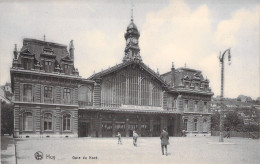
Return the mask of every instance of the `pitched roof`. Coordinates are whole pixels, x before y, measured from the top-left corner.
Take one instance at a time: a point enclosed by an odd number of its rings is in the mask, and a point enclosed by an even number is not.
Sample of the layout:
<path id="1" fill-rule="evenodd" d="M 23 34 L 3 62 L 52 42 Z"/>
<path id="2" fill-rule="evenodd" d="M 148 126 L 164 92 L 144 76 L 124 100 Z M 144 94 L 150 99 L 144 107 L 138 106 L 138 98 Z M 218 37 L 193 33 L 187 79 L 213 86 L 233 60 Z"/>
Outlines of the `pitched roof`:
<path id="1" fill-rule="evenodd" d="M 119 64 L 107 69 L 100 72 L 94 74 L 87 79 L 89 79 L 93 80 L 94 79 L 99 78 L 106 75 L 118 70 L 119 70 L 132 64 L 136 64 L 140 66 L 149 73 L 155 78 L 157 79 L 166 86 L 168 86 L 168 84 L 156 73 L 142 62 L 138 61 L 126 61 L 128 62 L 124 62 L 120 64 Z"/>
<path id="2" fill-rule="evenodd" d="M 59 43 L 48 42 L 40 40 L 33 39 L 27 38 L 26 37 L 23 41 L 23 47 L 21 48 L 21 52 L 30 53 L 34 55 L 35 55 L 36 60 L 40 61 L 40 55 L 43 54 L 43 50 L 47 48 L 48 49 L 52 50 L 55 56 L 57 61 L 60 62 L 61 59 L 66 56 L 70 54 L 69 53 L 66 45 L 58 44 Z"/>

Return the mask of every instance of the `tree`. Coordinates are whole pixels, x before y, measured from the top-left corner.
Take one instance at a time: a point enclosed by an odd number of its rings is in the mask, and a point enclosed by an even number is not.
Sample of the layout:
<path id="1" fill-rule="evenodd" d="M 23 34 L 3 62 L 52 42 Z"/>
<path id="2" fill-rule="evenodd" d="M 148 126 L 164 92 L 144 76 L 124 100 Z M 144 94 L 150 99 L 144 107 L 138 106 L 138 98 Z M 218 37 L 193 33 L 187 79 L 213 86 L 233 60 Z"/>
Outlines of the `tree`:
<path id="1" fill-rule="evenodd" d="M 1 102 L 1 134 L 4 135 L 2 134 L 7 134 L 11 135 L 13 132 L 14 121 L 12 120 L 14 119 L 13 116 L 13 105 L 11 104 L 6 104 L 5 102 Z"/>
<path id="2" fill-rule="evenodd" d="M 220 118 L 220 114 L 217 112 L 215 113 L 211 116 L 211 130 L 214 131 L 219 131 Z"/>
<path id="3" fill-rule="evenodd" d="M 225 118 L 224 121 L 224 127 L 226 128 L 230 128 L 231 130 L 242 131 L 243 129 L 244 124 L 242 119 L 240 118 L 239 117 L 238 113 L 236 112 L 231 112 L 227 113 Z"/>

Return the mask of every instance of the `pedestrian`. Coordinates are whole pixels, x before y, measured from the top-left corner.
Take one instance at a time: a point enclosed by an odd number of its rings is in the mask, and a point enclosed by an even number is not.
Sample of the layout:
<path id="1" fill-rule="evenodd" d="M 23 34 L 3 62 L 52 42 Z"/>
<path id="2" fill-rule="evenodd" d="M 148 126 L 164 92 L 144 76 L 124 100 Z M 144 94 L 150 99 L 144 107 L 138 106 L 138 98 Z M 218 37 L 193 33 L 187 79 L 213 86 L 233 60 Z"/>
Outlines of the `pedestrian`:
<path id="1" fill-rule="evenodd" d="M 182 132 L 182 136 L 185 137 L 186 137 L 186 132 L 183 128 Z"/>
<path id="2" fill-rule="evenodd" d="M 118 138 L 118 144 L 122 144 L 121 137 L 121 135 L 119 131 L 117 136 Z"/>
<path id="3" fill-rule="evenodd" d="M 134 132 L 133 130 L 133 144 L 136 148 L 137 144 L 137 141 L 138 135 L 135 130 Z"/>
<path id="4" fill-rule="evenodd" d="M 231 128 L 227 127 L 227 133 L 226 137 L 229 138 L 230 138 L 230 129 Z"/>
<path id="5" fill-rule="evenodd" d="M 165 155 L 167 156 L 168 155 L 167 152 L 167 145 L 169 145 L 169 136 L 167 132 L 166 133 L 166 128 L 164 128 L 161 133 L 160 137 L 161 141 L 162 155 L 164 155 L 164 148 L 165 150 Z"/>

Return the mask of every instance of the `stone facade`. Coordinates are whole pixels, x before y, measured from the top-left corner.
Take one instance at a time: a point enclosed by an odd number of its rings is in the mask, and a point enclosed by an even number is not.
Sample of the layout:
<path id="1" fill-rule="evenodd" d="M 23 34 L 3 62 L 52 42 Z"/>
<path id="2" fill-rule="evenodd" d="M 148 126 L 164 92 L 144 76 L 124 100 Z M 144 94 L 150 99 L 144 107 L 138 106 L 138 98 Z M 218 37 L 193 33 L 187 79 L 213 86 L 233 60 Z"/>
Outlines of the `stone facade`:
<path id="1" fill-rule="evenodd" d="M 66 46 L 49 42 L 30 39 L 24 39 L 22 50 L 18 52 L 15 46 L 13 65 L 11 69 L 11 76 L 12 88 L 14 92 L 14 137 L 78 137 L 78 91 L 79 85 L 92 85 L 93 82 L 84 80 L 79 76 L 77 71 L 74 67 L 74 62 L 71 57 L 73 53 L 73 42 L 71 42 L 70 49 L 70 53 L 68 53 Z"/>
<path id="2" fill-rule="evenodd" d="M 80 77 L 78 72 L 74 65 L 74 50 L 73 41 L 71 41 L 68 50 L 66 45 L 32 39 L 23 39 L 23 46 L 19 52 L 15 45 L 13 65 L 11 69 L 11 78 L 12 88 L 14 95 L 14 107 L 15 137 L 85 137 L 89 136 L 94 137 L 114 137 L 119 131 L 123 136 L 130 137 L 135 129 L 140 136 L 159 136 L 162 129 L 166 127 L 170 136 L 180 136 L 183 129 L 190 135 L 210 135 L 210 102 L 213 94 L 210 89 L 209 85 L 209 81 L 202 76 L 201 71 L 187 68 L 181 68 L 175 69 L 173 65 L 170 71 L 161 75 L 155 72 L 143 63 L 140 53 L 139 40 L 140 34 L 132 18 L 125 34 L 126 45 L 125 52 L 122 63 L 103 71 L 94 74 L 86 79 Z"/>

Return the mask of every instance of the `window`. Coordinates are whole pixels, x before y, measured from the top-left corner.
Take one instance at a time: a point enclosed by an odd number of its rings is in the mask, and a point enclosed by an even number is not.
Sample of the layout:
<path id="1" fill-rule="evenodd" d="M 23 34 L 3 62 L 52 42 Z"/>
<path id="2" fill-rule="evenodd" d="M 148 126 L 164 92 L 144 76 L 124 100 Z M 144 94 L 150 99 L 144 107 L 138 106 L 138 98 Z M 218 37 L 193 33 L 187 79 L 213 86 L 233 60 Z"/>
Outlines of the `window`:
<path id="1" fill-rule="evenodd" d="M 69 114 L 64 114 L 63 117 L 63 131 L 70 131 L 71 129 L 71 115 Z"/>
<path id="2" fill-rule="evenodd" d="M 52 130 L 52 114 L 48 113 L 45 113 L 44 116 L 44 130 L 49 131 L 47 130 Z"/>
<path id="3" fill-rule="evenodd" d="M 52 62 L 50 61 L 45 61 L 44 63 L 44 67 L 46 72 L 52 72 Z"/>
<path id="4" fill-rule="evenodd" d="M 23 65 L 25 70 L 31 70 L 32 68 L 32 60 L 27 58 L 23 58 Z"/>
<path id="5" fill-rule="evenodd" d="M 23 101 L 28 102 L 32 102 L 33 98 L 32 100 L 32 85 L 30 84 L 24 84 L 23 88 L 24 86 L 23 91 Z"/>
<path id="6" fill-rule="evenodd" d="M 197 111 L 198 109 L 198 101 L 195 101 L 194 104 L 194 111 Z"/>
<path id="7" fill-rule="evenodd" d="M 173 99 L 173 108 L 177 108 L 177 99 Z"/>
<path id="8" fill-rule="evenodd" d="M 23 130 L 26 131 L 32 131 L 33 129 L 33 120 L 32 113 L 30 112 L 26 112 L 24 113 L 23 114 Z"/>
<path id="9" fill-rule="evenodd" d="M 204 102 L 204 104 L 203 108 L 204 112 L 207 112 L 207 102 Z"/>
<path id="10" fill-rule="evenodd" d="M 138 130 L 138 124 L 129 124 L 128 129 L 133 131 L 134 130 Z"/>
<path id="11" fill-rule="evenodd" d="M 64 64 L 64 73 L 67 74 L 71 74 L 71 69 L 72 71 L 71 67 L 73 66 L 66 64 Z"/>
<path id="12" fill-rule="evenodd" d="M 71 104 L 71 89 L 67 88 L 64 88 L 64 94 L 63 95 L 64 103 Z"/>
<path id="13" fill-rule="evenodd" d="M 187 131 L 188 130 L 187 127 L 188 119 L 184 119 L 184 130 Z"/>
<path id="14" fill-rule="evenodd" d="M 208 89 L 208 85 L 204 85 L 204 90 L 207 91 Z"/>
<path id="15" fill-rule="evenodd" d="M 79 103 L 80 106 L 85 106 L 92 105 L 92 93 L 91 89 L 86 86 L 81 86 L 79 89 L 78 93 L 79 97 L 78 95 Z"/>
<path id="16" fill-rule="evenodd" d="M 161 98 L 160 91 L 159 87 L 154 87 L 152 91 L 152 105 L 155 106 L 161 106 Z"/>
<path id="17" fill-rule="evenodd" d="M 113 87 L 112 82 L 108 81 L 104 81 L 106 82 L 102 83 L 101 90 L 101 102 L 103 106 L 106 106 L 113 103 Z"/>
<path id="18" fill-rule="evenodd" d="M 186 110 L 187 112 L 188 108 L 188 100 L 184 100 L 184 110 Z"/>
<path id="19" fill-rule="evenodd" d="M 197 119 L 194 119 L 194 129 L 192 130 L 197 131 Z"/>
<path id="20" fill-rule="evenodd" d="M 195 85 L 195 89 L 198 90 L 199 88 L 199 84 L 197 82 Z"/>
<path id="21" fill-rule="evenodd" d="M 125 131 L 125 124 L 119 123 L 121 124 L 116 124 L 115 127 L 116 131 L 123 132 Z"/>
<path id="22" fill-rule="evenodd" d="M 149 84 L 150 84 L 148 80 L 147 79 L 143 79 L 141 82 L 141 105 L 148 106 L 149 104 L 149 94 L 150 96 L 149 89 Z"/>
<path id="23" fill-rule="evenodd" d="M 44 102 L 47 103 L 52 103 L 53 102 L 52 95 L 53 95 L 52 92 L 52 87 L 48 86 L 45 86 L 44 89 Z"/>
<path id="24" fill-rule="evenodd" d="M 112 132 L 112 124 L 110 123 L 102 123 L 102 131 L 105 132 Z"/>
<path id="25" fill-rule="evenodd" d="M 139 88 L 138 81 L 138 76 L 135 74 L 133 76 L 132 74 L 129 78 L 129 104 L 134 105 L 138 105 L 138 92 Z M 135 73 L 137 72 L 133 72 Z"/>
<path id="26" fill-rule="evenodd" d="M 207 119 L 204 119 L 203 122 L 203 132 L 207 132 L 208 130 L 208 126 Z"/>
<path id="27" fill-rule="evenodd" d="M 172 97 L 168 97 L 167 102 L 167 106 L 169 110 L 171 110 L 177 107 L 177 100 Z"/>
<path id="28" fill-rule="evenodd" d="M 45 61 L 45 66 L 51 66 L 51 61 Z"/>

